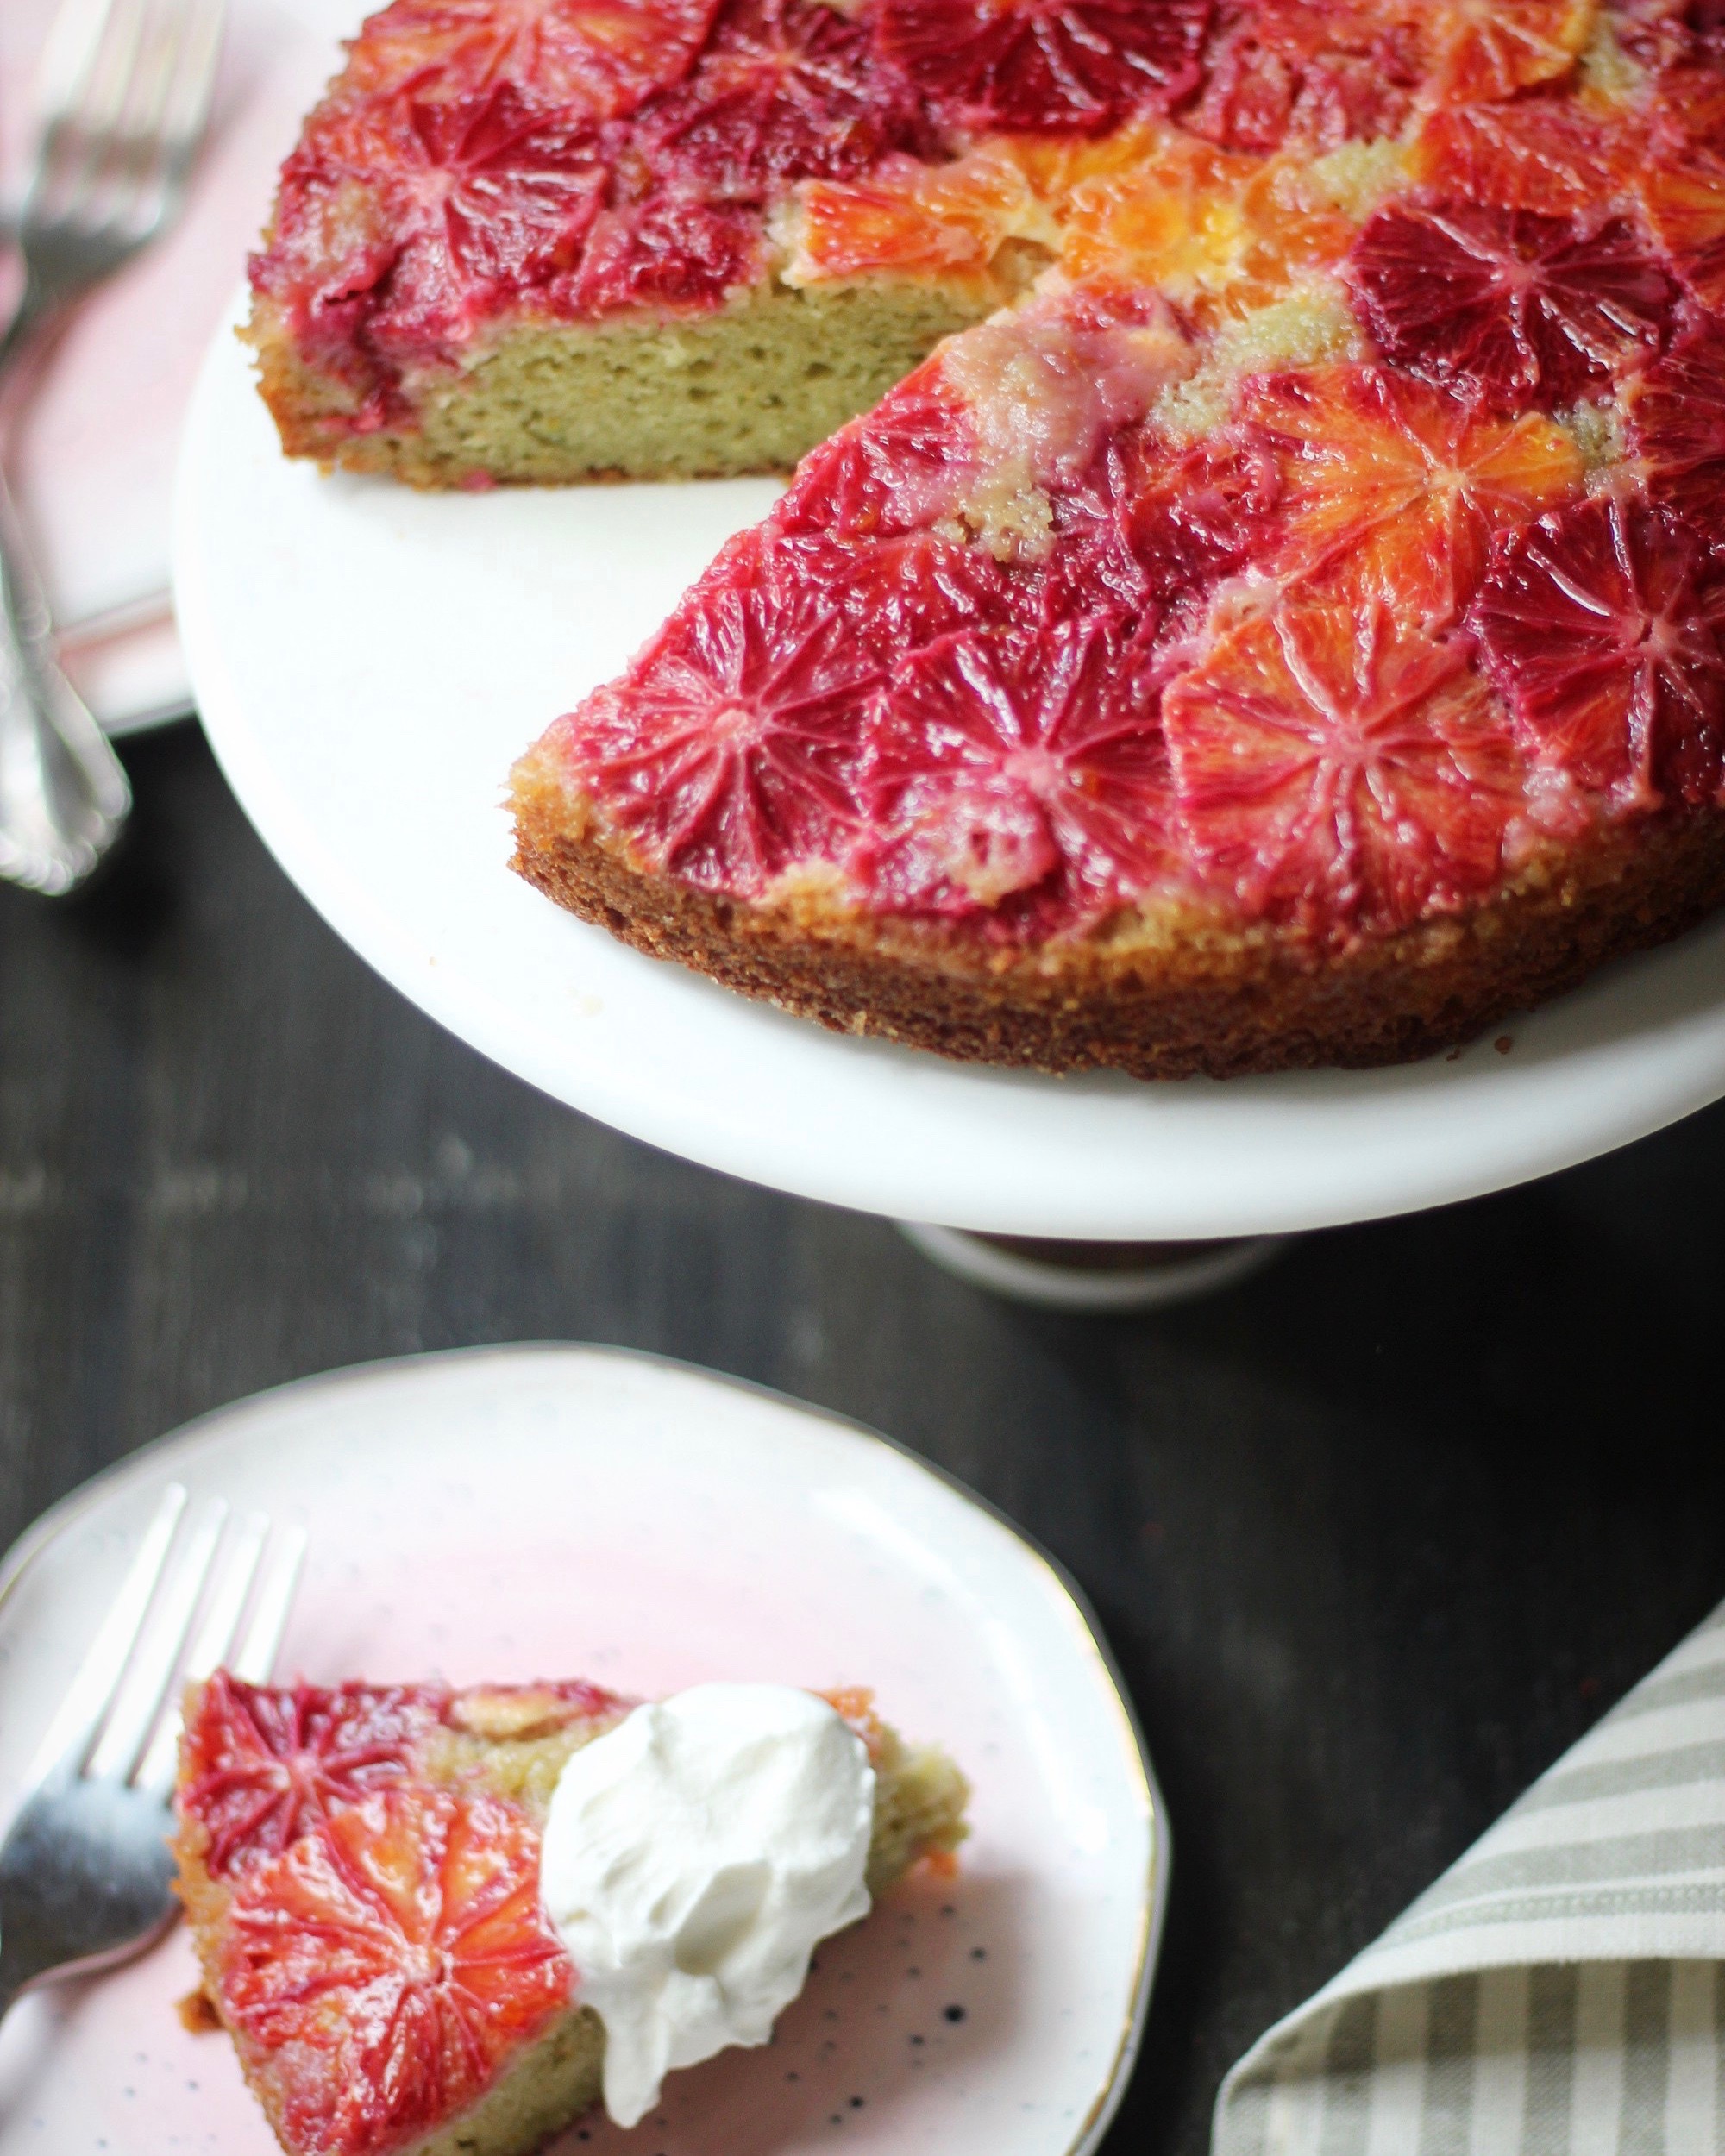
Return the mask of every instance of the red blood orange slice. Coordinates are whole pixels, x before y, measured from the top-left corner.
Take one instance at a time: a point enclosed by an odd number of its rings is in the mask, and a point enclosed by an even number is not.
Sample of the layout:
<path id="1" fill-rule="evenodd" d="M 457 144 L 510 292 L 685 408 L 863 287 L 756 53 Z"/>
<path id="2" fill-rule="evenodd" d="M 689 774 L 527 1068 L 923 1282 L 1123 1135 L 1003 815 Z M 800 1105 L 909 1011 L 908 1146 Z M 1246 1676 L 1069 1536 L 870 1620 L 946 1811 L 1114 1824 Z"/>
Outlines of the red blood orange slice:
<path id="1" fill-rule="evenodd" d="M 539 1908 L 538 1838 L 515 1808 L 489 1798 L 462 1800 L 430 1789 L 403 1787 L 375 1793 L 324 1821 L 239 1883 L 227 1917 L 227 1959 L 219 1977 L 219 2004 L 252 2058 L 284 2053 L 292 2064 L 277 2084 L 284 2125 L 294 2146 L 330 2156 L 375 2156 L 453 2120 L 485 2090 L 510 2050 L 536 2035 L 571 1996 L 574 1971 Z"/>
<path id="2" fill-rule="evenodd" d="M 1433 28 L 1440 58 L 1431 92 L 1444 103 L 1465 103 L 1509 98 L 1530 85 L 1566 75 L 1588 41 L 1598 10 L 1595 0 L 1446 0 Z"/>
<path id="3" fill-rule="evenodd" d="M 898 668 L 874 724 L 862 780 L 872 828 L 851 864 L 875 903 L 886 910 L 967 919 L 1009 939 L 1051 934 L 1145 887 L 1165 870 L 1166 768 L 1153 691 L 1136 658 L 1127 624 L 1120 617 L 1094 617 L 1044 630 L 957 631 L 915 653 Z"/>
<path id="4" fill-rule="evenodd" d="M 975 131 L 1100 133 L 1138 110 L 1165 110 L 1195 88 L 1211 0 L 880 0 L 875 34 L 881 54 L 903 66 L 913 83 L 954 123 Z"/>
<path id="5" fill-rule="evenodd" d="M 844 179 L 862 173 L 889 151 L 934 147 L 903 78 L 872 61 L 869 25 L 818 0 L 743 0 L 727 10 L 691 78 L 658 99 L 644 121 L 643 150 L 657 171 L 669 179 L 685 175 L 724 198 L 756 200 L 776 178 Z"/>
<path id="6" fill-rule="evenodd" d="M 509 85 L 441 101 L 415 99 L 336 109 L 322 116 L 285 172 L 271 248 L 254 269 L 254 282 L 297 310 L 310 344 L 386 348 L 394 360 L 440 357 L 463 341 L 476 322 L 527 292 L 544 288 L 578 261 L 608 180 L 604 143 L 598 129 L 545 113 Z"/>
<path id="7" fill-rule="evenodd" d="M 1653 226 L 1690 290 L 1708 306 L 1725 309 L 1725 145 L 1721 154 L 1697 154 L 1650 160 L 1641 177 L 1642 193 Z"/>
<path id="8" fill-rule="evenodd" d="M 1379 210 L 1364 227 L 1350 259 L 1350 273 L 1369 327 L 1386 357 L 1424 379 L 1479 390 L 1499 410 L 1559 406 L 1659 348 L 1669 326 L 1675 294 L 1669 277 L 1648 254 L 1628 220 L 1612 216 L 1590 221 L 1460 202 L 1422 205 L 1396 203 Z"/>
<path id="9" fill-rule="evenodd" d="M 643 306 L 684 313 L 710 311 L 722 305 L 729 293 L 757 283 L 765 273 L 765 248 L 758 211 L 708 200 L 700 193 L 656 189 L 640 199 L 618 203 L 595 217 L 578 270 L 557 283 L 551 298 L 558 312 L 596 317 Z"/>
<path id="10" fill-rule="evenodd" d="M 1414 149 L 1414 175 L 1436 196 L 1550 216 L 1596 213 L 1622 201 L 1646 155 L 1645 129 L 1630 112 L 1590 110 L 1570 99 L 1535 97 L 1510 103 L 1446 109 L 1433 114 L 1421 130 Z"/>
<path id="11" fill-rule="evenodd" d="M 814 532 L 856 540 L 901 534 L 925 527 L 947 511 L 976 452 L 963 409 L 944 386 L 938 360 L 931 360 L 904 379 L 873 411 L 845 426 L 803 460 L 791 486 L 772 513 L 775 527 L 787 533 Z"/>
<path id="12" fill-rule="evenodd" d="M 565 726 L 570 755 L 609 822 L 628 835 L 643 864 L 708 889 L 754 897 L 788 866 L 837 858 L 847 848 L 857 818 L 854 778 L 864 710 L 881 679 L 880 664 L 831 593 L 765 574 L 765 536 L 757 530 L 732 542 L 618 683 L 598 692 Z"/>
<path id="13" fill-rule="evenodd" d="M 1199 861 L 1230 882 L 1246 916 L 1289 922 L 1319 936 L 1393 930 L 1490 887 L 1499 874 L 1506 831 L 1522 805 L 1521 767 L 1497 699 L 1467 667 L 1465 644 L 1398 626 L 1381 604 L 1299 599 L 1243 623 L 1164 693 L 1164 718 L 1182 825 Z"/>
<path id="14" fill-rule="evenodd" d="M 1694 536 L 1665 511 L 1640 501 L 1597 498 L 1559 511 L 1500 542 L 1470 617 L 1490 672 L 1544 762 L 1609 795 L 1619 810 L 1646 810 L 1672 798 L 1693 804 L 1710 799 L 1718 787 L 1725 740 L 1725 590 Z"/>
<path id="15" fill-rule="evenodd" d="M 1320 150 L 1401 131 L 1423 75 L 1422 40 L 1406 12 L 1369 0 L 1264 0 L 1264 4 L 1235 6 L 1207 54 L 1203 94 L 1182 119 L 1185 125 L 1229 149 L 1268 153 L 1290 143 Z"/>
<path id="16" fill-rule="evenodd" d="M 718 0 L 398 0 L 368 23 L 354 50 L 353 85 L 361 91 L 386 96 L 410 84 L 421 97 L 468 93 L 507 81 L 571 120 L 625 117 L 653 92 L 681 80 L 699 52 L 718 9 Z"/>
<path id="17" fill-rule="evenodd" d="M 1651 497 L 1689 520 L 1716 547 L 1725 538 L 1725 321 L 1709 317 L 1634 382 L 1628 392 L 1633 448 L 1644 461 Z"/>
<path id="18" fill-rule="evenodd" d="M 1283 577 L 1305 576 L 1339 565 L 1355 587 L 1372 588 L 1404 617 L 1445 627 L 1465 605 L 1484 572 L 1487 542 L 1495 530 L 1525 523 L 1581 491 L 1582 459 L 1571 438 L 1549 419 L 1529 414 L 1509 422 L 1436 389 L 1372 366 L 1342 366 L 1276 377 L 1248 386 L 1242 414 L 1274 444 L 1282 479 L 1275 532 L 1260 565 Z"/>
<path id="19" fill-rule="evenodd" d="M 415 1746 L 436 1726 L 448 1695 L 436 1687 L 297 1686 L 289 1690 L 257 1688 L 218 1670 L 203 1689 L 196 1718 L 187 1730 L 179 1807 L 184 1816 L 202 1824 L 210 1838 L 202 1861 L 212 1877 L 231 1877 L 279 1852 L 321 1819 L 407 1773 Z"/>

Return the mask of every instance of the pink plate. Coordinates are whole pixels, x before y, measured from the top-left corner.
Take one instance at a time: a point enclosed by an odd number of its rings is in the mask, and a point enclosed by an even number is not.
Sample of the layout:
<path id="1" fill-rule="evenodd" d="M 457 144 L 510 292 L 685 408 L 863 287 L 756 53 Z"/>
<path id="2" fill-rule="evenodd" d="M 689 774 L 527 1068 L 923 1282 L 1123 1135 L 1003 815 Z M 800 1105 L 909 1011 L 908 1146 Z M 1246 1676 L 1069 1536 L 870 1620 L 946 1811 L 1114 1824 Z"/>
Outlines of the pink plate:
<path id="1" fill-rule="evenodd" d="M 305 1525 L 310 1553 L 280 1666 L 285 1676 L 480 1678 L 586 1674 L 625 1691 L 658 1693 L 719 1676 L 875 1687 L 882 1711 L 909 1734 L 938 1737 L 973 1778 L 973 1833 L 956 1880 L 912 1879 L 827 1949 L 768 2050 L 731 2053 L 671 2079 L 662 2111 L 627 2134 L 597 2119 L 562 2137 L 565 2156 L 794 2156 L 813 2148 L 948 2156 L 1064 2156 L 1095 2147 L 1125 2084 L 1146 2008 L 1168 1871 L 1167 1827 L 1147 1758 L 1094 1620 L 1055 1566 L 985 1504 L 888 1441 L 819 1411 L 685 1367 L 605 1348 L 514 1346 L 407 1358 L 305 1381 L 222 1409 L 146 1450 L 64 1501 L 20 1543 L 0 1574 L 0 1820 L 10 1815 L 22 1774 L 166 1482 Z M 267 2156 L 274 2144 L 223 2039 L 186 2034 L 173 2009 L 196 1981 L 186 1937 L 179 1931 L 121 1972 L 22 2001 L 0 2033 L 0 2153 Z"/>

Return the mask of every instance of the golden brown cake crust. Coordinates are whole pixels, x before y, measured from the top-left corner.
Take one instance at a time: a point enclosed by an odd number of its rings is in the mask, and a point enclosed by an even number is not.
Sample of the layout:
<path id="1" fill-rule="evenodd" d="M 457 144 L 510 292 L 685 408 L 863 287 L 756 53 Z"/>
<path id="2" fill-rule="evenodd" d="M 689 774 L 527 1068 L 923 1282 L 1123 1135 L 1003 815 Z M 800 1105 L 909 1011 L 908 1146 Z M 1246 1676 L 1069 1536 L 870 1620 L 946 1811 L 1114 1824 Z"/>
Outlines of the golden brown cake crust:
<path id="1" fill-rule="evenodd" d="M 1572 987 L 1605 961 L 1672 939 L 1725 901 L 1725 818 L 1707 809 L 1609 831 L 1552 854 L 1477 907 L 1337 950 L 1318 950 L 1286 929 L 1224 930 L 1186 916 L 1164 937 L 1057 942 L 1030 951 L 1000 950 L 913 922 L 859 917 L 819 898 L 751 906 L 637 868 L 531 756 L 517 768 L 515 870 L 555 901 L 649 955 L 678 962 L 737 990 L 841 1031 L 883 1037 L 950 1057 L 1061 1073 L 1112 1068 L 1141 1079 L 1213 1078 L 1319 1067 L 1368 1068 L 1414 1061 L 1470 1041 L 1495 1023 Z"/>

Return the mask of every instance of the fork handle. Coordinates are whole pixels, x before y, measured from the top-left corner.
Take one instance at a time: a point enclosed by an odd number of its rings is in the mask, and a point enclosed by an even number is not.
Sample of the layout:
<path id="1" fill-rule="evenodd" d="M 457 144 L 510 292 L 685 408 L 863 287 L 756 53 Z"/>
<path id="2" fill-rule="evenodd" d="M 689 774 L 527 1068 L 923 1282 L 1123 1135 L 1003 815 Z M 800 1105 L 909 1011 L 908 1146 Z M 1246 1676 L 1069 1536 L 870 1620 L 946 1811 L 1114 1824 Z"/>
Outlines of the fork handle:
<path id="1" fill-rule="evenodd" d="M 49 645 L 49 614 L 5 479 L 0 473 L 0 877 L 53 895 L 67 892 L 90 873 L 116 835 L 131 803 L 124 771 L 96 722 L 57 667 Z"/>

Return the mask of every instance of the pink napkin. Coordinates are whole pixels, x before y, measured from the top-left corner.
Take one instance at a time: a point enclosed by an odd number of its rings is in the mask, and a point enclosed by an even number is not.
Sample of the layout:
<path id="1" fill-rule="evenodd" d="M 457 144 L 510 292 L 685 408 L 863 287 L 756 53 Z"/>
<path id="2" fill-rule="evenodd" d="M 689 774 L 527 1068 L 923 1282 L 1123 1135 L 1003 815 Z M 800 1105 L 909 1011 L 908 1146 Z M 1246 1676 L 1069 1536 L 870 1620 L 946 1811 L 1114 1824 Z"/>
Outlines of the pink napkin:
<path id="1" fill-rule="evenodd" d="M 172 475 L 182 420 L 201 360 L 244 275 L 244 260 L 267 212 L 275 168 L 293 141 L 299 117 L 338 64 L 337 39 L 357 27 L 363 0 L 231 0 L 211 132 L 181 219 L 168 235 L 90 298 L 47 359 L 8 444 L 8 464 L 49 591 L 67 667 L 104 724 L 121 732 L 190 708 L 190 694 L 169 599 L 169 525 Z M 16 204 L 28 147 L 34 68 L 55 0 L 0 0 L 0 201 Z"/>

